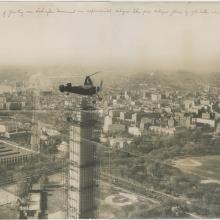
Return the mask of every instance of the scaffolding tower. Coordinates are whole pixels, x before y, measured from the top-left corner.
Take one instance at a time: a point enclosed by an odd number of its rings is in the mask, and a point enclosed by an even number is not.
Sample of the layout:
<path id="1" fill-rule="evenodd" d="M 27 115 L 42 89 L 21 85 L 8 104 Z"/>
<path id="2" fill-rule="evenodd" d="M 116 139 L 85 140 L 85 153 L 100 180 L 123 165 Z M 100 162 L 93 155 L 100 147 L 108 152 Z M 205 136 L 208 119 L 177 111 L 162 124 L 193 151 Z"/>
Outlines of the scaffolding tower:
<path id="1" fill-rule="evenodd" d="M 33 112 L 32 121 L 31 138 L 31 149 L 34 151 L 39 153 L 40 151 L 40 144 L 41 128 L 40 121 L 38 119 L 36 110 L 40 110 L 40 97 L 39 92 L 38 90 L 34 90 L 33 93 Z"/>
<path id="2" fill-rule="evenodd" d="M 96 144 L 95 140 L 99 137 L 99 117 L 98 112 L 95 108 L 91 109 L 87 108 L 89 104 L 82 101 L 81 106 L 81 110 L 77 111 L 74 117 L 75 117 L 70 127 L 69 154 L 69 162 L 67 178 L 68 178 L 67 185 L 67 201 L 66 218 L 72 219 L 91 218 L 97 218 L 97 201 L 99 178 L 97 155 L 96 148 Z"/>

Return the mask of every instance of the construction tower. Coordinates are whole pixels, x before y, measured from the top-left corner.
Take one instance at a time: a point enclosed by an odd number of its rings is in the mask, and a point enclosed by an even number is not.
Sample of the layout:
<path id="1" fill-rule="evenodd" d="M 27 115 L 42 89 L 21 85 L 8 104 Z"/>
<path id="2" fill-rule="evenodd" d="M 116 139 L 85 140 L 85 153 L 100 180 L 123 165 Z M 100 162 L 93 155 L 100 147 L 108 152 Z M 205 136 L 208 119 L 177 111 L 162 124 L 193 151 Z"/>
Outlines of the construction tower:
<path id="1" fill-rule="evenodd" d="M 89 104 L 83 100 L 81 104 L 81 110 L 77 111 L 74 117 L 75 117 L 70 127 L 69 154 L 68 184 L 67 191 L 68 195 L 67 202 L 66 218 L 76 219 L 87 218 L 96 218 L 97 214 L 97 203 L 98 181 L 99 181 L 97 169 L 97 164 L 96 143 L 94 140 L 98 137 L 99 133 L 99 128 L 98 111 L 95 109 L 89 109 Z"/>
<path id="2" fill-rule="evenodd" d="M 40 123 L 37 116 L 37 111 L 40 110 L 40 100 L 39 91 L 35 90 L 33 92 L 33 111 L 32 122 L 31 139 L 31 149 L 36 152 L 40 152 L 40 144 L 41 128 Z"/>

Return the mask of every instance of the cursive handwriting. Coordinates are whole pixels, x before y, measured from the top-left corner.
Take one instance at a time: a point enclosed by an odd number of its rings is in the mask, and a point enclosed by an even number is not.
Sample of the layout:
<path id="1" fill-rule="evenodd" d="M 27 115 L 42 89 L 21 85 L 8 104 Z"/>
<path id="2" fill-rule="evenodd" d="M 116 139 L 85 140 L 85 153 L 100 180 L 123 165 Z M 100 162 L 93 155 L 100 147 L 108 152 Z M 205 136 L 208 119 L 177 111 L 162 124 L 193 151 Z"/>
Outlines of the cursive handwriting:
<path id="1" fill-rule="evenodd" d="M 117 15 L 124 16 L 129 15 L 145 16 L 149 15 L 170 16 L 188 16 L 209 15 L 220 15 L 220 10 L 198 9 L 166 9 L 160 8 L 150 9 L 142 8 L 122 9 L 124 8 L 114 9 L 114 10 L 110 8 L 96 9 L 93 8 L 89 9 L 73 9 L 51 8 L 41 7 L 43 8 L 38 8 L 30 10 L 26 10 L 21 8 L 4 10 L 0 11 L 1 15 L 0 17 L 5 18 L 9 18 L 17 16 L 23 17 L 26 16 L 34 15 L 41 16 L 62 15 L 69 14 L 69 15 L 78 14 L 82 14 L 95 15 L 99 14 L 104 15 Z"/>

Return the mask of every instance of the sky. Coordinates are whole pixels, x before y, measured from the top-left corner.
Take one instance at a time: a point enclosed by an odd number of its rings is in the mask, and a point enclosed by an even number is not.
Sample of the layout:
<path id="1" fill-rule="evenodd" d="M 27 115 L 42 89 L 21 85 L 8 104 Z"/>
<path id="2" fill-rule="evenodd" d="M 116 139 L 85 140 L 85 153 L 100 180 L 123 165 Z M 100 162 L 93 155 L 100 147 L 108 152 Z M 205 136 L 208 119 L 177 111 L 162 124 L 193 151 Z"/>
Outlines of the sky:
<path id="1" fill-rule="evenodd" d="M 157 3 L 119 3 L 101 2 L 97 3 L 83 2 L 0 2 L 0 65 L 10 65 L 14 66 L 18 65 L 49 65 L 80 66 L 83 68 L 103 69 L 107 71 L 116 70 L 144 71 L 149 69 L 162 70 L 185 70 L 206 73 L 220 70 L 220 3 Z M 47 15 L 46 11 L 54 12 Z M 69 13 L 75 11 L 75 13 Z"/>

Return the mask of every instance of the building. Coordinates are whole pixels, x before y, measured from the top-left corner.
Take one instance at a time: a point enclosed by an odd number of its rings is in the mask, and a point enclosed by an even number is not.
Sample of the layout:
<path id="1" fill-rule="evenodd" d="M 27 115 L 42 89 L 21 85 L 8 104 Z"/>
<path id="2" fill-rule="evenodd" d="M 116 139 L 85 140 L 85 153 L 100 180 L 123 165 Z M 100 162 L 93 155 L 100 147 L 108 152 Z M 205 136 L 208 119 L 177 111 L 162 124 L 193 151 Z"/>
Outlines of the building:
<path id="1" fill-rule="evenodd" d="M 131 99 L 130 98 L 128 91 L 125 91 L 124 94 L 125 99 L 127 100 Z"/>
<path id="2" fill-rule="evenodd" d="M 0 165 L 5 166 L 10 166 L 22 164 L 28 161 L 31 161 L 37 155 L 34 151 L 18 146 L 17 145 L 3 142 L 0 142 Z"/>
<path id="3" fill-rule="evenodd" d="M 189 110 L 189 112 L 198 114 L 201 107 L 200 105 L 196 105 L 192 106 Z"/>
<path id="4" fill-rule="evenodd" d="M 120 111 L 119 110 L 115 110 L 111 109 L 110 111 L 109 109 L 109 116 L 113 118 L 120 118 Z"/>
<path id="5" fill-rule="evenodd" d="M 111 138 L 109 139 L 109 143 L 112 148 L 114 147 L 115 148 L 123 148 L 127 145 L 131 144 L 133 141 L 132 139 L 126 138 L 120 137 L 122 138 Z"/>
<path id="6" fill-rule="evenodd" d="M 0 96 L 0 110 L 2 110 L 6 108 L 6 97 L 4 96 Z"/>
<path id="7" fill-rule="evenodd" d="M 108 116 L 107 115 L 104 119 L 104 121 L 103 132 L 106 133 L 109 131 L 109 126 L 112 125 L 112 117 Z"/>
<path id="8" fill-rule="evenodd" d="M 151 94 L 151 98 L 152 102 L 158 103 L 161 99 L 161 94 Z"/>
<path id="9" fill-rule="evenodd" d="M 183 126 L 184 127 L 185 120 L 184 115 L 184 113 L 180 112 L 175 112 L 174 117 L 175 123 L 176 121 L 176 126 Z"/>
<path id="10" fill-rule="evenodd" d="M 25 106 L 25 102 L 7 102 L 6 105 L 6 110 L 22 110 Z"/>
<path id="11" fill-rule="evenodd" d="M 59 146 L 58 144 L 58 148 L 57 148 L 59 152 L 64 153 L 64 154 L 68 152 L 68 143 L 64 141 L 63 140 Z"/>
<path id="12" fill-rule="evenodd" d="M 29 192 L 27 200 L 25 205 L 21 206 L 20 207 L 20 219 L 43 219 L 47 218 L 47 213 L 46 215 L 47 210 L 47 206 L 46 201 L 47 195 L 46 191 L 42 190 L 40 184 L 34 184 L 31 188 Z"/>
<path id="13" fill-rule="evenodd" d="M 9 133 L 11 132 L 15 132 L 17 131 L 19 127 L 19 123 L 15 121 L 9 120 L 2 120 L 0 121 L 0 125 L 2 129 L 2 130 L 6 130 L 4 131 Z"/>
<path id="14" fill-rule="evenodd" d="M 147 117 L 145 117 L 141 119 L 140 126 L 140 130 L 143 131 L 144 129 L 148 129 L 149 127 L 150 126 L 155 124 L 155 119 L 153 118 Z"/>
<path id="15" fill-rule="evenodd" d="M 120 112 L 120 120 L 124 121 L 128 121 L 131 122 L 132 120 L 132 115 L 133 113 L 129 111 L 127 112 Z"/>
<path id="16" fill-rule="evenodd" d="M 0 103 L 2 104 L 6 104 L 6 97 L 4 96 L 0 96 Z"/>
<path id="17" fill-rule="evenodd" d="M 169 113 L 170 115 L 172 113 L 172 109 L 168 106 L 163 108 L 165 112 Z"/>
<path id="18" fill-rule="evenodd" d="M 189 115 L 187 115 L 181 112 L 176 112 L 174 116 L 175 124 L 175 126 L 186 127 L 186 128 L 190 128 L 192 123 L 192 117 Z"/>
<path id="19" fill-rule="evenodd" d="M 121 132 L 125 132 L 126 130 L 126 126 L 123 124 L 111 124 L 110 126 L 109 124 L 108 134 L 115 134 Z"/>
<path id="20" fill-rule="evenodd" d="M 128 133 L 134 136 L 141 136 L 141 132 L 139 128 L 135 126 L 132 126 L 128 128 Z"/>
<path id="21" fill-rule="evenodd" d="M 11 94 L 12 93 L 14 92 L 14 88 L 10 85 L 5 84 L 1 84 L 0 90 L 0 94 L 7 93 Z"/>
<path id="22" fill-rule="evenodd" d="M 204 112 L 206 113 L 202 113 L 202 118 L 205 119 L 210 119 L 210 113 Z"/>
<path id="23" fill-rule="evenodd" d="M 141 112 L 137 112 L 132 114 L 132 122 L 137 126 L 139 126 L 141 122 L 142 118 L 144 118 L 146 115 L 146 117 L 150 114 L 142 111 Z"/>
<path id="24" fill-rule="evenodd" d="M 168 120 L 168 126 L 169 128 L 173 128 L 175 124 L 175 122 L 173 118 L 174 117 L 170 117 Z"/>
<path id="25" fill-rule="evenodd" d="M 201 99 L 200 102 L 201 105 L 205 106 L 209 106 L 210 105 L 210 101 L 206 99 Z"/>
<path id="26" fill-rule="evenodd" d="M 193 127 L 192 124 L 192 118 L 190 116 L 186 116 L 185 119 L 185 127 L 188 128 L 192 128 Z"/>
<path id="27" fill-rule="evenodd" d="M 45 146 L 50 145 L 54 145 L 60 142 L 61 140 L 61 136 L 60 132 L 56 131 L 56 130 L 43 127 L 41 130 L 40 142 L 41 140 L 40 144 L 40 146 L 42 142 L 44 145 Z"/>
<path id="28" fill-rule="evenodd" d="M 149 129 L 150 130 L 158 134 L 163 135 L 174 135 L 175 133 L 176 128 L 175 130 L 175 128 L 171 128 L 156 126 L 150 126 Z"/>
<path id="29" fill-rule="evenodd" d="M 216 126 L 216 132 L 219 136 L 220 132 L 220 123 L 218 122 Z"/>
<path id="30" fill-rule="evenodd" d="M 93 140 L 97 138 L 97 134 L 96 130 L 100 129 L 98 125 L 98 115 L 96 110 L 82 110 L 79 112 L 80 116 L 80 120 L 71 125 L 70 129 L 69 152 L 69 163 L 68 184 L 67 213 L 67 218 L 73 219 L 88 218 L 92 219 L 96 218 L 97 212 L 97 205 L 96 201 L 98 177 L 97 173 L 96 160 L 96 144 Z"/>
<path id="31" fill-rule="evenodd" d="M 116 107 L 118 103 L 116 99 L 113 99 L 112 102 L 113 106 Z"/>
<path id="32" fill-rule="evenodd" d="M 198 124 L 209 125 L 209 126 L 214 128 L 215 126 L 215 120 L 206 119 L 200 118 L 196 118 L 195 120 L 196 124 Z"/>
<path id="33" fill-rule="evenodd" d="M 6 134 L 6 127 L 5 126 L 0 124 L 0 134 L 1 138 L 3 135 L 5 138 Z"/>
<path id="34" fill-rule="evenodd" d="M 190 111 L 191 107 L 192 109 L 194 105 L 194 101 L 192 100 L 185 100 L 184 103 L 185 109 L 186 111 Z"/>
<path id="35" fill-rule="evenodd" d="M 148 90 L 144 90 L 143 93 L 143 99 L 150 99 L 151 95 L 151 94 Z"/>

